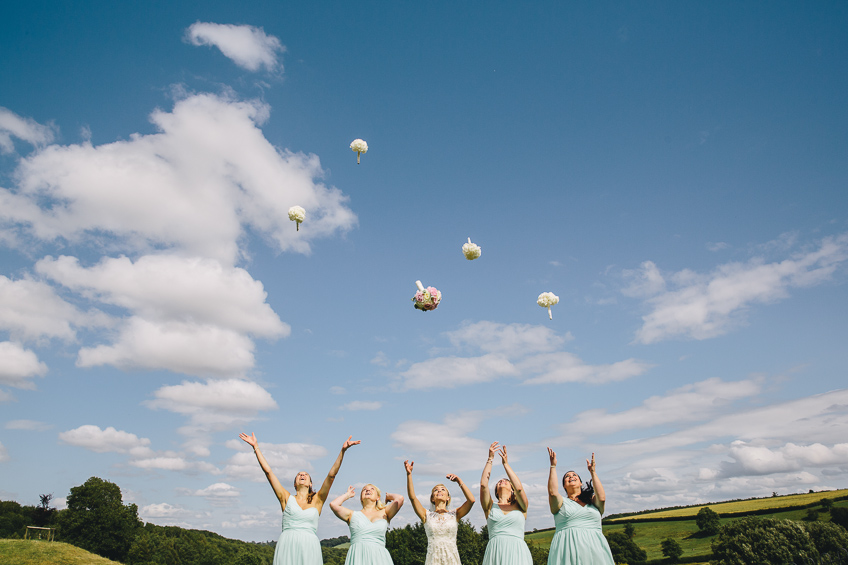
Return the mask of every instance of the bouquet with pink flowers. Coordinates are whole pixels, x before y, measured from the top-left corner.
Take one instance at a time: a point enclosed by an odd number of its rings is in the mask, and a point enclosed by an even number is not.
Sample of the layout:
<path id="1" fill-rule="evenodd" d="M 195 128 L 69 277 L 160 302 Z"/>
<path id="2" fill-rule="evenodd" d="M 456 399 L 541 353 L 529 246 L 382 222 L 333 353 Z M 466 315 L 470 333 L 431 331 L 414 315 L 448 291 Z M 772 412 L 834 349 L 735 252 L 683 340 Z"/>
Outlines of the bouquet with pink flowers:
<path id="1" fill-rule="evenodd" d="M 424 288 L 420 281 L 416 281 L 416 284 L 418 291 L 412 299 L 415 308 L 424 311 L 435 310 L 438 306 L 442 297 L 440 291 L 434 287 L 430 287 Z"/>

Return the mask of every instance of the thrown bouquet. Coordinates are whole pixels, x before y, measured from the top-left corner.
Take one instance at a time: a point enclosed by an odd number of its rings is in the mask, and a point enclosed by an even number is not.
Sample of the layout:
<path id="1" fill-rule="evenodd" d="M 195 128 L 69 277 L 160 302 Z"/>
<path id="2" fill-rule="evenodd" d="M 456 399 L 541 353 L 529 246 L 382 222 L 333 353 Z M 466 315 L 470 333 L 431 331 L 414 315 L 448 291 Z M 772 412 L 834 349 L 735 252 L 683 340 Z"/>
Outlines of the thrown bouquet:
<path id="1" fill-rule="evenodd" d="M 297 230 L 299 232 L 299 226 L 305 219 L 305 210 L 300 206 L 294 206 L 289 209 L 288 214 L 289 219 L 296 222 Z"/>
<path id="2" fill-rule="evenodd" d="M 468 238 L 468 242 L 462 245 L 462 249 L 463 253 L 468 260 L 472 260 L 481 257 L 481 247 L 471 242 L 471 238 Z"/>
<path id="3" fill-rule="evenodd" d="M 356 139 L 350 144 L 350 148 L 357 153 L 357 164 L 360 164 L 360 155 L 366 153 L 368 149 L 368 145 L 364 140 L 360 139 Z"/>
<path id="4" fill-rule="evenodd" d="M 441 292 L 434 287 L 430 287 L 424 288 L 420 281 L 416 281 L 416 284 L 418 291 L 412 299 L 415 308 L 424 311 L 435 310 L 438 306 L 442 297 Z"/>
<path id="5" fill-rule="evenodd" d="M 559 297 L 550 292 L 545 292 L 540 294 L 537 300 L 537 304 L 541 307 L 548 309 L 549 317 L 552 320 L 551 306 L 557 304 L 559 301 Z"/>

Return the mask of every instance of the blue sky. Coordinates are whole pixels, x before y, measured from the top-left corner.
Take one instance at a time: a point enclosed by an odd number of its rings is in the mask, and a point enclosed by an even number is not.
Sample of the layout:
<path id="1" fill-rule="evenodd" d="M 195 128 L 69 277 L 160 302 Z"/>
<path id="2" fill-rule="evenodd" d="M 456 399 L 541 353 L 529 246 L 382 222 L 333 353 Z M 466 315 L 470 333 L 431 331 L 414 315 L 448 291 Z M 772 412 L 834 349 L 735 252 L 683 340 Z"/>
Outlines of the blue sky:
<path id="1" fill-rule="evenodd" d="M 848 239 L 848 7 L 843 3 L 461 3 L 183 3 L 30 2 L 2 8 L 0 37 L 0 498 L 35 505 L 41 493 L 53 493 L 61 507 L 70 489 L 94 475 L 116 482 L 146 521 L 206 529 L 249 541 L 277 538 L 280 510 L 240 432 L 254 432 L 284 484 L 304 468 L 320 481 L 348 434 L 363 443 L 350 451 L 332 493 L 369 482 L 388 492 L 404 492 L 403 459 L 413 459 L 420 493 L 453 472 L 476 486 L 490 441 L 504 442 L 531 498 L 528 528 L 552 526 L 546 502 L 547 445 L 558 451 L 561 470 L 580 469 L 594 450 L 611 512 L 848 486 L 848 391 L 845 387 Z M 416 279 L 441 289 L 444 300 L 434 313 L 412 309 Z M 326 511 L 318 535 L 340 536 L 347 528 Z M 547 290 L 561 297 L 550 320 L 535 298 Z M 460 250 L 469 237 L 483 248 L 481 258 L 468 262 Z M 348 144 L 358 137 L 370 145 L 359 166 Z M 307 209 L 299 232 L 286 214 L 293 204 Z M 415 521 L 407 507 L 392 524 Z"/>

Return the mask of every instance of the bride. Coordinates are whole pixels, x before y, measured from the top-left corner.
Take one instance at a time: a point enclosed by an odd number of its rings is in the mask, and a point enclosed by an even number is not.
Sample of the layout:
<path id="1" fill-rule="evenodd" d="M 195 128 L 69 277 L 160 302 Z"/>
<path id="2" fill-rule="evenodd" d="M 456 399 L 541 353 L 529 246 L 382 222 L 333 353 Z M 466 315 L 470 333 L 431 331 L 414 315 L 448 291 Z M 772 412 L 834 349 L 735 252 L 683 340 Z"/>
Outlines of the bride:
<path id="1" fill-rule="evenodd" d="M 446 475 L 447 480 L 457 482 L 467 500 L 456 510 L 449 510 L 451 496 L 445 484 L 437 484 L 431 491 L 430 500 L 432 509 L 426 510 L 415 495 L 412 477 L 412 473 L 414 462 L 405 461 L 404 465 L 407 473 L 407 484 L 408 494 L 416 514 L 423 522 L 428 541 L 425 565 L 461 565 L 456 543 L 457 532 L 459 521 L 470 511 L 476 500 L 465 484 L 458 476 L 451 474 Z"/>

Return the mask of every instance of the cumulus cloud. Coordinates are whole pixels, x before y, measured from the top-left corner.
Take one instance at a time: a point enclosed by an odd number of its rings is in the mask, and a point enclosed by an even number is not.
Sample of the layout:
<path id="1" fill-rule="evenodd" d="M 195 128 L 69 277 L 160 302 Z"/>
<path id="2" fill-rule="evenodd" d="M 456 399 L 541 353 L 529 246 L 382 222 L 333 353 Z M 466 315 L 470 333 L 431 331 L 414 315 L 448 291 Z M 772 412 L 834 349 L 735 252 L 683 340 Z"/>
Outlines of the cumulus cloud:
<path id="1" fill-rule="evenodd" d="M 843 465 L 848 464 L 848 443 L 838 443 L 829 447 L 820 443 L 815 443 L 807 445 L 800 445 L 790 442 L 778 448 L 774 449 L 764 445 L 756 445 L 745 441 L 737 440 L 731 444 L 728 454 L 733 462 L 722 462 L 717 477 L 728 477 L 752 475 L 765 475 L 777 473 L 794 472 L 800 471 L 808 467 L 821 467 L 829 465 Z"/>
<path id="2" fill-rule="evenodd" d="M 65 443 L 90 450 L 99 453 L 113 452 L 138 456 L 150 455 L 153 451 L 149 448 L 150 440 L 146 438 L 140 438 L 134 434 L 118 430 L 113 427 L 108 427 L 104 429 L 94 425 L 84 425 L 77 428 L 59 433 L 59 439 Z"/>
<path id="3" fill-rule="evenodd" d="M 48 242 L 61 238 L 76 243 L 108 234 L 117 240 L 112 244 L 138 254 L 167 249 L 178 255 L 216 259 L 223 265 L 232 265 L 239 258 L 244 226 L 248 226 L 282 251 L 310 252 L 309 240 L 352 228 L 357 219 L 347 207 L 342 192 L 315 181 L 324 175 L 318 157 L 279 149 L 268 142 L 259 126 L 269 117 L 269 106 L 257 101 L 242 101 L 210 94 L 193 94 L 176 102 L 172 111 L 155 110 L 150 119 L 160 132 L 148 135 L 133 134 L 128 140 L 95 146 L 89 143 L 65 146 L 51 145 L 21 160 L 15 174 L 17 185 L 15 190 L 0 188 L 0 222 L 10 225 L 24 235 Z M 287 210 L 297 203 L 309 211 L 309 229 L 292 232 Z"/>
<path id="4" fill-rule="evenodd" d="M 717 378 L 713 378 L 683 386 L 664 395 L 652 396 L 643 401 L 641 405 L 624 411 L 611 413 L 605 408 L 582 411 L 566 426 L 569 433 L 601 435 L 632 429 L 648 428 L 670 424 L 704 421 L 719 414 L 735 401 L 756 396 L 762 389 L 761 382 L 757 379 L 729 382 Z"/>
<path id="5" fill-rule="evenodd" d="M 321 446 L 303 443 L 276 444 L 260 442 L 259 446 L 264 457 L 281 481 L 291 481 L 297 473 L 304 470 L 310 473 L 314 468 L 312 462 L 327 455 L 327 450 Z M 253 452 L 242 440 L 231 440 L 225 443 L 228 448 L 238 451 L 228 461 L 224 471 L 227 476 L 235 478 L 246 478 L 258 482 L 264 482 L 266 478 L 260 469 Z M 319 483 L 323 478 L 313 477 L 313 483 Z"/>
<path id="6" fill-rule="evenodd" d="M 0 343 L 0 384 L 25 389 L 34 389 L 35 385 L 30 379 L 36 376 L 44 376 L 47 372 L 47 366 L 39 360 L 33 351 L 25 349 L 19 344 L 7 341 Z"/>
<path id="7" fill-rule="evenodd" d="M 73 340 L 77 334 L 73 326 L 88 326 L 106 323 L 105 317 L 83 313 L 73 305 L 60 298 L 51 286 L 43 282 L 30 279 L 12 280 L 0 274 L 0 330 L 9 331 L 14 338 L 22 340 L 37 340 L 43 338 L 56 338 L 64 340 Z"/>
<path id="8" fill-rule="evenodd" d="M 459 329 L 444 334 L 456 349 L 484 355 L 464 357 L 453 355 L 436 357 L 413 364 L 398 375 L 401 388 L 414 389 L 452 388 L 465 385 L 484 383 L 507 378 L 522 378 L 525 384 L 547 384 L 579 381 L 594 384 L 622 380 L 645 373 L 653 365 L 633 358 L 611 364 L 588 365 L 573 354 L 555 350 L 571 339 L 570 334 L 561 337 L 547 327 L 522 324 L 505 324 L 483 321 L 465 324 Z"/>
<path id="9" fill-rule="evenodd" d="M 236 379 L 226 379 L 206 382 L 184 382 L 179 385 L 161 387 L 154 394 L 154 399 L 145 402 L 146 407 L 156 410 L 165 410 L 187 416 L 190 421 L 178 431 L 189 438 L 185 447 L 198 455 L 204 456 L 209 454 L 205 446 L 210 442 L 210 433 L 244 425 L 256 418 L 260 412 L 278 409 L 277 404 L 269 393 L 257 383 Z"/>
<path id="10" fill-rule="evenodd" d="M 211 485 L 205 488 L 193 491 L 189 490 L 183 490 L 182 493 L 190 496 L 201 497 L 205 499 L 213 505 L 217 507 L 224 506 L 229 506 L 235 504 L 237 499 L 240 495 L 240 491 L 235 487 L 226 483 L 219 482 Z"/>
<path id="11" fill-rule="evenodd" d="M 621 292 L 631 296 L 652 296 L 645 302 L 651 311 L 643 317 L 643 324 L 634 337 L 637 342 L 648 344 L 675 337 L 687 337 L 701 340 L 724 334 L 743 322 L 745 309 L 753 304 L 774 302 L 786 298 L 790 289 L 813 286 L 829 279 L 833 273 L 848 257 L 848 233 L 823 239 L 816 249 L 796 253 L 788 259 L 769 263 L 758 257 L 744 263 L 736 262 L 721 265 L 710 274 L 699 274 L 685 269 L 664 279 L 652 262 L 644 262 L 640 272 L 624 274 L 635 281 Z M 672 290 L 666 290 L 666 283 L 673 284 Z"/>
<path id="12" fill-rule="evenodd" d="M 493 415 L 484 411 L 466 411 L 447 415 L 441 423 L 419 420 L 403 421 L 390 436 L 395 442 L 394 446 L 404 453 L 409 453 L 413 457 L 422 456 L 426 460 L 418 462 L 415 469 L 423 474 L 443 474 L 447 472 L 457 472 L 476 468 L 480 466 L 480 454 L 485 454 L 490 443 L 470 436 L 485 419 Z M 444 469 L 456 469 L 450 471 Z"/>
<path id="13" fill-rule="evenodd" d="M 43 146 L 53 141 L 55 136 L 55 128 L 51 125 L 42 125 L 29 118 L 23 118 L 3 107 L 0 107 L 0 153 L 15 153 L 13 137 L 29 143 L 37 147 Z"/>
<path id="14" fill-rule="evenodd" d="M 206 22 L 196 22 L 189 27 L 186 32 L 186 40 L 192 44 L 198 46 L 204 45 L 217 47 L 223 54 L 239 66 L 250 71 L 257 71 L 263 67 L 269 71 L 282 70 L 282 66 L 277 60 L 278 53 L 284 53 L 286 50 L 277 37 L 266 34 L 262 28 L 246 25 L 219 24 Z"/>

